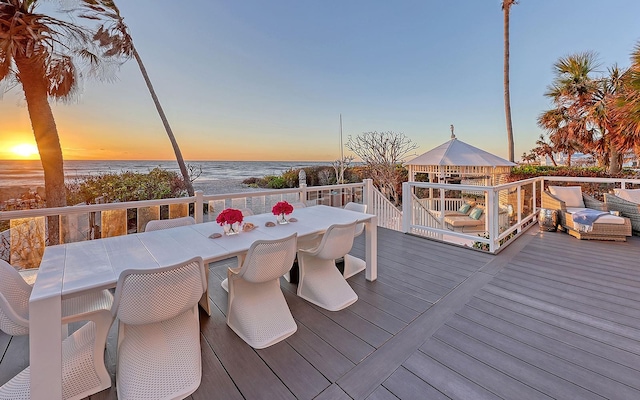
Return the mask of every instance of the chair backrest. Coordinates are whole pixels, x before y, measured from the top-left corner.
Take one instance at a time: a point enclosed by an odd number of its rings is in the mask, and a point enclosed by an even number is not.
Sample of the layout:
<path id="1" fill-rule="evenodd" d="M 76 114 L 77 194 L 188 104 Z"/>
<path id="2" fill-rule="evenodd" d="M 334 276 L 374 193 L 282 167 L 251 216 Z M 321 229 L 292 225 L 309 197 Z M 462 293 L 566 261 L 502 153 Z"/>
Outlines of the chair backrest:
<path id="1" fill-rule="evenodd" d="M 344 209 L 364 213 L 368 212 L 367 211 L 367 205 L 365 204 L 361 204 L 353 202 L 348 202 L 344 207 Z"/>
<path id="2" fill-rule="evenodd" d="M 243 216 L 251 216 L 255 214 L 251 208 L 242 208 L 240 210 Z"/>
<path id="3" fill-rule="evenodd" d="M 297 250 L 297 234 L 294 234 L 283 239 L 269 240 L 259 240 L 253 243 L 250 248 L 238 274 L 245 280 L 249 282 L 258 283 L 265 282 L 276 279 L 283 275 L 291 269 Z"/>
<path id="4" fill-rule="evenodd" d="M 581 186 L 568 186 L 564 187 L 556 186 L 549 186 L 550 193 L 558 199 L 565 202 L 566 207 L 573 207 L 584 208 L 585 206 L 584 201 L 582 195 Z"/>
<path id="5" fill-rule="evenodd" d="M 119 277 L 111 313 L 125 324 L 140 325 L 158 322 L 173 318 L 194 307 L 200 299 L 206 288 L 206 280 L 204 263 L 200 256 L 172 266 L 153 269 L 132 269 L 123 271 Z"/>
<path id="6" fill-rule="evenodd" d="M 32 289 L 24 280 L 20 275 L 16 269 L 4 260 L 0 260 L 0 330 L 10 335 L 24 335 L 29 333 L 29 299 Z"/>
<path id="7" fill-rule="evenodd" d="M 324 234 L 320 244 L 315 252 L 315 256 L 322 259 L 337 259 L 345 256 L 352 248 L 355 235 L 356 221 L 348 224 L 335 224 L 330 226 Z"/>
<path id="8" fill-rule="evenodd" d="M 181 226 L 192 225 L 196 224 L 195 218 L 188 216 L 190 217 L 184 217 L 162 220 L 152 220 L 148 222 L 145 228 L 145 232 L 172 228 Z"/>
<path id="9" fill-rule="evenodd" d="M 365 204 L 361 204 L 353 202 L 348 202 L 344 207 L 345 210 L 356 211 L 356 212 L 365 213 L 367 212 L 367 205 Z M 364 223 L 360 223 L 356 225 L 355 236 L 358 236 L 363 233 L 364 229 Z"/>

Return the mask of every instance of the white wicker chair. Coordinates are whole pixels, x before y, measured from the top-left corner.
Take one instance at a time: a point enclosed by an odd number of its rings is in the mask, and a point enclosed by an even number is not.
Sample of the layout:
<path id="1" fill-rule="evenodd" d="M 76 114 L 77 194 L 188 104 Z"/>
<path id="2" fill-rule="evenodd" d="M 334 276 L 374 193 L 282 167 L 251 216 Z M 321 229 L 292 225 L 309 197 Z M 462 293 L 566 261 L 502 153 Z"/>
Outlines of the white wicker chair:
<path id="1" fill-rule="evenodd" d="M 366 262 L 359 258 L 353 256 L 347 253 L 344 257 L 344 270 L 343 275 L 345 279 L 350 277 L 366 269 Z M 358 212 L 362 213 L 366 213 L 367 209 L 367 205 L 352 202 L 348 202 L 344 207 L 344 209 Z M 363 233 L 365 228 L 364 223 L 357 223 L 354 236 L 357 237 Z"/>
<path id="2" fill-rule="evenodd" d="M 199 322 L 197 304 L 206 287 L 205 269 L 202 258 L 198 257 L 179 264 L 150 270 L 126 270 L 121 273 L 118 281 L 112 313 L 119 319 L 118 354 L 116 377 L 117 394 L 119 399 L 179 399 L 187 397 L 199 387 L 202 373 Z"/>
<path id="3" fill-rule="evenodd" d="M 27 335 L 29 331 L 29 300 L 33 287 L 27 284 L 18 271 L 4 260 L 0 260 L 0 330 L 10 335 Z M 68 299 L 62 301 L 62 324 L 68 324 L 67 319 L 71 318 L 75 319 L 75 314 L 85 314 L 100 310 L 110 310 L 114 298 L 106 289 L 79 297 Z"/>
<path id="4" fill-rule="evenodd" d="M 172 228 L 182 226 L 192 225 L 196 224 L 195 218 L 188 216 L 190 217 L 183 217 L 170 219 L 160 220 L 152 220 L 148 222 L 145 228 L 145 232 Z"/>
<path id="5" fill-rule="evenodd" d="M 90 321 L 83 326 L 62 342 L 62 390 L 64 399 L 81 399 L 110 387 L 111 380 L 104 363 L 104 350 L 108 333 L 113 320 L 110 310 L 113 298 L 107 290 L 62 301 L 63 324 L 80 321 Z M 13 335 L 24 335 L 29 333 L 28 303 L 32 287 L 27 284 L 13 267 L 0 259 L 0 328 L 6 333 Z M 30 399 L 30 368 L 28 367 L 17 375 L 0 388 L 0 400 Z"/>
<path id="6" fill-rule="evenodd" d="M 227 324 L 236 334 L 252 347 L 258 349 L 264 348 L 274 344 L 288 337 L 297 331 L 297 326 L 292 316 L 280 287 L 279 278 L 291 268 L 296 252 L 296 233 L 286 238 L 274 240 L 260 240 L 253 243 L 240 267 L 228 270 L 228 284 L 229 288 L 227 318 Z"/>
<path id="7" fill-rule="evenodd" d="M 306 250 L 302 249 L 298 251 L 298 258 L 300 273 L 297 294 L 304 299 L 330 311 L 338 311 L 354 303 L 359 298 L 336 267 L 335 260 L 346 255 L 350 250 L 353 244 L 356 222 L 348 224 L 336 224 L 329 227 L 325 233 L 318 247 L 314 249 Z"/>

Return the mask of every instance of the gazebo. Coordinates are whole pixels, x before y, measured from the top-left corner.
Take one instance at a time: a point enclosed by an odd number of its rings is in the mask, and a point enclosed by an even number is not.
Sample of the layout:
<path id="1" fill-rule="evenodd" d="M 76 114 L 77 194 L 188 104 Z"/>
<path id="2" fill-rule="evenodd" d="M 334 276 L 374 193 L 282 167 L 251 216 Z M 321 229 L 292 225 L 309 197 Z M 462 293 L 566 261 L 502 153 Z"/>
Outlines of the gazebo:
<path id="1" fill-rule="evenodd" d="M 492 186 L 502 183 L 502 178 L 509 174 L 510 170 L 516 164 L 461 141 L 455 137 L 452 124 L 451 129 L 451 140 L 405 163 L 408 168 L 408 179 L 411 183 L 416 181 L 416 174 L 422 173 L 428 175 L 430 182 L 446 183 L 455 180 L 461 180 L 468 181 L 463 183 Z"/>

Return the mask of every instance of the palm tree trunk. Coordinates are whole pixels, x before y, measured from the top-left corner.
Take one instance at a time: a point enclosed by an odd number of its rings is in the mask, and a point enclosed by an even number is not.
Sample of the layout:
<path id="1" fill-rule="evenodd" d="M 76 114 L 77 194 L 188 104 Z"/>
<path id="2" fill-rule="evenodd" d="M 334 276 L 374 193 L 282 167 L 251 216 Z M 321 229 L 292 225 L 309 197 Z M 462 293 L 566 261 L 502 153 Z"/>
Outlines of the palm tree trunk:
<path id="1" fill-rule="evenodd" d="M 48 96 L 46 84 L 44 66 L 36 60 L 23 57 L 16 57 L 15 61 L 18 69 L 18 76 L 22 84 L 29 114 L 44 173 L 46 206 L 49 208 L 66 206 L 66 192 L 64 180 L 63 158 L 57 129 L 52 111 L 48 101 Z M 58 217 L 48 217 L 48 239 L 50 245 L 59 244 L 59 222 Z"/>
<path id="2" fill-rule="evenodd" d="M 189 196 L 194 196 L 194 191 L 193 186 L 185 163 L 180 149 L 164 112 L 142 61 L 136 49 L 132 43 L 132 51 L 148 88 L 156 108 L 159 114 L 167 134 L 170 140 L 186 187 L 188 192 Z"/>
<path id="3" fill-rule="evenodd" d="M 616 174 L 620 172 L 621 171 L 620 156 L 619 152 L 617 150 L 614 146 L 610 145 L 609 156 L 609 174 Z"/>
<path id="4" fill-rule="evenodd" d="M 509 50 L 510 45 L 509 42 L 509 25 L 510 9 L 514 2 L 514 0 L 503 0 L 504 28 L 504 91 L 505 113 L 508 142 L 508 147 L 509 161 L 514 162 L 514 143 L 512 123 L 511 113 L 510 98 L 509 69 L 509 57 L 510 59 Z"/>

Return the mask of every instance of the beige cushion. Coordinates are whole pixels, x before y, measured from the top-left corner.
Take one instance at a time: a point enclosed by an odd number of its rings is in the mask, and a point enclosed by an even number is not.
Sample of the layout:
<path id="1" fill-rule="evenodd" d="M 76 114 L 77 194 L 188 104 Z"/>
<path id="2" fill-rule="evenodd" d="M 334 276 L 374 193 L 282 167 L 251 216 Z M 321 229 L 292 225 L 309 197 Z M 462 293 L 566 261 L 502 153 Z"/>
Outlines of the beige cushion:
<path id="1" fill-rule="evenodd" d="M 549 192 L 557 198 L 565 202 L 566 207 L 579 207 L 583 208 L 585 207 L 580 186 L 571 186 L 565 187 L 553 186 L 549 186 Z"/>
<path id="2" fill-rule="evenodd" d="M 484 218 L 481 218 L 478 220 L 471 218 L 468 216 L 449 216 L 445 218 L 445 222 L 454 227 L 462 227 L 479 226 L 484 225 Z"/>
<path id="3" fill-rule="evenodd" d="M 638 204 L 640 204 L 640 189 L 617 189 L 617 191 L 616 195 L 621 198 L 628 201 Z"/>

